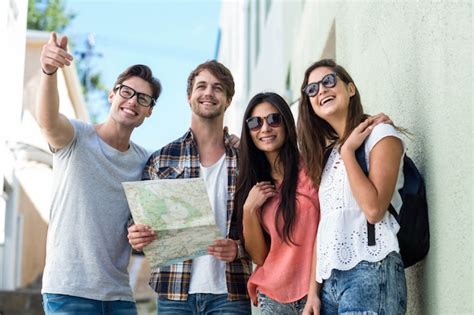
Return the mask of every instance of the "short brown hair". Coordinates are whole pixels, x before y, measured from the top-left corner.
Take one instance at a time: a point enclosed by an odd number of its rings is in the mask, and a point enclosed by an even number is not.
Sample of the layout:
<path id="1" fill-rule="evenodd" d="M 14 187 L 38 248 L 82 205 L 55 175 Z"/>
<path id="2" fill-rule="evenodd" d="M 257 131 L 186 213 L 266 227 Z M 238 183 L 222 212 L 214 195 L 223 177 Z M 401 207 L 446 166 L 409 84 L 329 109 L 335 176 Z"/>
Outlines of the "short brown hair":
<path id="1" fill-rule="evenodd" d="M 126 80 L 132 77 L 139 77 L 149 83 L 152 90 L 152 95 L 153 99 L 157 100 L 161 93 L 162 89 L 161 83 L 157 78 L 153 77 L 152 71 L 149 67 L 145 65 L 137 64 L 138 65 L 133 65 L 128 68 L 124 71 L 118 76 L 114 85 L 114 90 L 117 85 L 122 83 Z"/>
<path id="2" fill-rule="evenodd" d="M 215 60 L 211 60 L 203 63 L 199 65 L 192 71 L 188 77 L 187 84 L 187 96 L 190 97 L 192 90 L 195 78 L 202 70 L 207 70 L 221 82 L 222 84 L 228 100 L 231 100 L 235 93 L 234 86 L 235 86 L 232 74 L 231 74 L 230 70 L 221 63 Z"/>

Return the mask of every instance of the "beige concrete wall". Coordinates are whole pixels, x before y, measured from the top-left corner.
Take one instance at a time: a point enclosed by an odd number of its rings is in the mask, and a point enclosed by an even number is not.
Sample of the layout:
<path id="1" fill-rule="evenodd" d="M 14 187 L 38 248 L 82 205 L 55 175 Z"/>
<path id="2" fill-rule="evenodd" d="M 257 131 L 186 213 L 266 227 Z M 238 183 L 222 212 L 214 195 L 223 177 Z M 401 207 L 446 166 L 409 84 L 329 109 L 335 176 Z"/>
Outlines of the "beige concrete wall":
<path id="1" fill-rule="evenodd" d="M 23 231 L 22 240 L 23 244 L 22 248 L 21 275 L 20 287 L 24 287 L 36 280 L 42 273 L 44 267 L 46 248 L 47 223 L 40 215 L 31 199 L 22 187 L 20 192 L 19 203 L 20 214 L 23 216 Z"/>
<path id="2" fill-rule="evenodd" d="M 359 88 L 364 106 L 368 113 L 386 112 L 399 125 L 408 129 L 414 136 L 407 142 L 408 153 L 416 162 L 425 177 L 429 202 L 432 246 L 427 259 L 418 265 L 406 270 L 409 289 L 409 314 L 473 314 L 473 223 L 472 219 L 473 193 L 473 176 L 472 49 L 472 1 L 327 1 L 307 0 L 302 1 L 273 1 L 263 46 L 271 49 L 263 49 L 258 64 L 251 66 L 251 91 L 273 90 L 285 96 L 285 69 L 290 69 L 290 86 L 293 96 L 298 96 L 304 71 L 311 63 L 324 57 L 334 58 L 350 72 Z M 240 121 L 246 104 L 243 102 L 240 113 L 226 119 Z M 241 99 L 249 101 L 250 93 Z"/>

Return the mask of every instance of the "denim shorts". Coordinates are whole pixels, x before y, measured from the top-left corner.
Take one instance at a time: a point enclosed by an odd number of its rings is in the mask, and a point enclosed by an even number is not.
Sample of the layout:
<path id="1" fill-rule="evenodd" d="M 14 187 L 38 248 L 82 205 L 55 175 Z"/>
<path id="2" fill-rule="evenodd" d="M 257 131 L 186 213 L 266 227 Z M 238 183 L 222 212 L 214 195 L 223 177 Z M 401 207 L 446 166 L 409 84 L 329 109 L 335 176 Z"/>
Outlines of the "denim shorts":
<path id="1" fill-rule="evenodd" d="M 400 314 L 405 314 L 407 305 L 407 292 L 404 268 L 400 253 L 392 252 L 379 262 L 372 262 L 362 261 L 353 268 L 347 271 L 333 270 L 329 279 L 324 281 L 321 292 L 321 315 L 336 314 L 375 314 L 382 315 L 387 314 L 391 315 Z"/>
<path id="2" fill-rule="evenodd" d="M 288 315 L 293 314 L 297 315 L 298 314 L 302 314 L 304 308 L 306 303 L 307 298 L 306 296 L 301 299 L 294 302 L 286 303 L 281 303 L 274 300 L 270 298 L 264 294 L 258 291 L 258 307 L 260 311 L 261 315 L 268 315 L 283 314 Z"/>
<path id="3" fill-rule="evenodd" d="M 87 315 L 137 315 L 136 307 L 134 302 L 126 301 L 103 301 L 83 298 L 79 297 L 60 294 L 52 294 L 46 293 L 42 295 L 43 299 L 43 308 L 46 315 Z"/>

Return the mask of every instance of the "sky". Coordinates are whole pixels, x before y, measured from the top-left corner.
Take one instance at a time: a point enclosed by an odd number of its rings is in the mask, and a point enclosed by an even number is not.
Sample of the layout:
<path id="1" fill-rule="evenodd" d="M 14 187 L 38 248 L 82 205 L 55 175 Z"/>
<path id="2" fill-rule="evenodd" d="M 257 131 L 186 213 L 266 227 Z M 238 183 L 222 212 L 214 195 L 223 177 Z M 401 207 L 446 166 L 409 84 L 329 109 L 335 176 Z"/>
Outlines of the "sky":
<path id="1" fill-rule="evenodd" d="M 220 0 L 64 0 L 66 10 L 77 15 L 64 32 L 75 44 L 75 51 L 81 51 L 81 45 L 90 34 L 94 34 L 96 52 L 101 54 L 102 58 L 94 58 L 92 65 L 94 71 L 100 71 L 105 85 L 110 89 L 118 75 L 127 67 L 134 64 L 146 64 L 151 68 L 154 74 L 161 82 L 163 90 L 150 118 L 146 119 L 143 125 L 134 130 L 132 140 L 150 151 L 154 151 L 184 134 L 189 127 L 191 115 L 187 101 L 186 90 L 187 76 L 197 65 L 207 60 L 214 59 L 217 43 L 220 13 Z M 99 122 L 105 120 L 106 111 L 98 117 Z"/>

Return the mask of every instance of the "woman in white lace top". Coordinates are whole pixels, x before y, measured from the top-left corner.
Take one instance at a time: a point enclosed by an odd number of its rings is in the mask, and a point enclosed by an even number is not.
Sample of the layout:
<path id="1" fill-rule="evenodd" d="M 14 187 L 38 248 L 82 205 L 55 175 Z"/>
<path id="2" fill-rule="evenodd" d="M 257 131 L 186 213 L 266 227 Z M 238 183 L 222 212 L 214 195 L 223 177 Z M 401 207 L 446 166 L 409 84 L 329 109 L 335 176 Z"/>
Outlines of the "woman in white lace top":
<path id="1" fill-rule="evenodd" d="M 299 109 L 298 130 L 301 153 L 313 181 L 320 186 L 319 193 L 321 216 L 317 237 L 316 261 L 305 313 L 338 314 L 344 313 L 373 314 L 404 314 L 406 310 L 406 284 L 403 264 L 399 252 L 397 234 L 399 226 L 395 219 L 387 210 L 391 203 L 398 212 L 402 202 L 397 190 L 403 186 L 402 159 L 405 149 L 399 130 L 390 124 L 377 124 L 375 119 L 364 114 L 357 88 L 347 71 L 332 60 L 321 60 L 310 66 L 305 73 Z M 365 175 L 356 159 L 355 152 L 360 146 L 364 146 L 369 175 Z M 374 240 L 369 241 L 368 223 L 375 225 Z"/>

